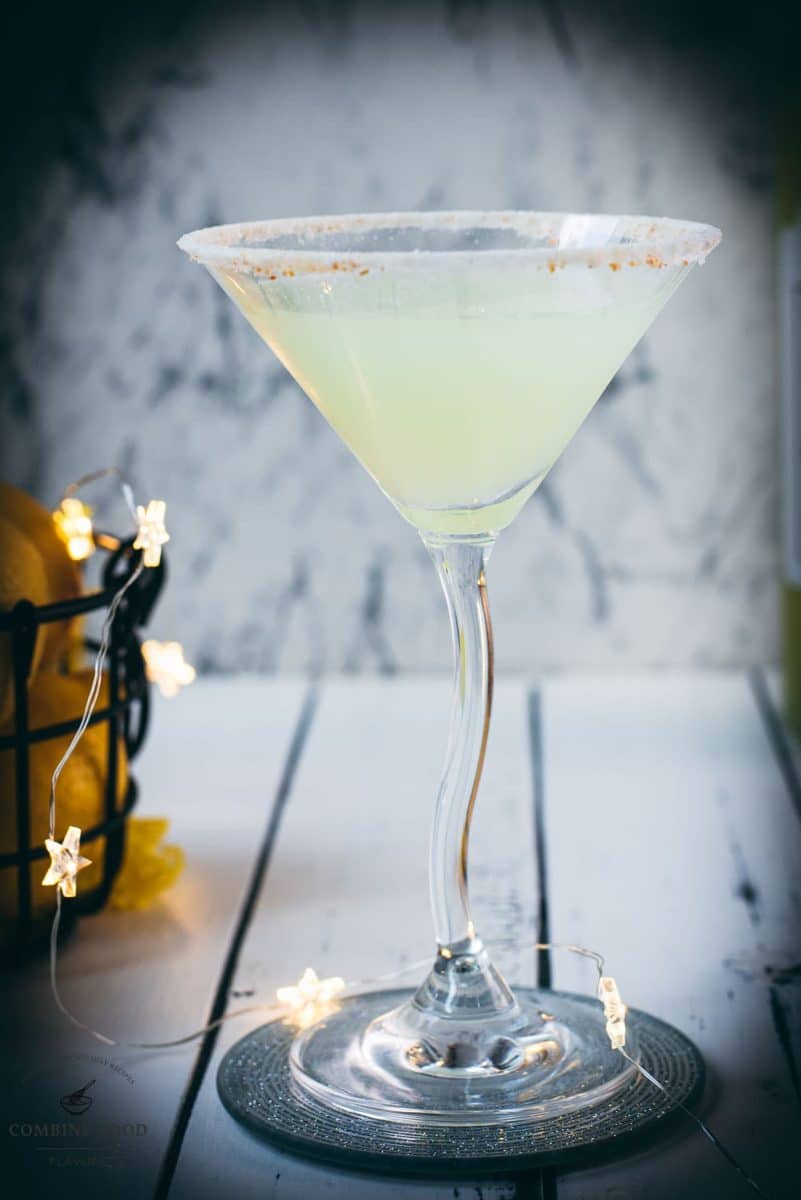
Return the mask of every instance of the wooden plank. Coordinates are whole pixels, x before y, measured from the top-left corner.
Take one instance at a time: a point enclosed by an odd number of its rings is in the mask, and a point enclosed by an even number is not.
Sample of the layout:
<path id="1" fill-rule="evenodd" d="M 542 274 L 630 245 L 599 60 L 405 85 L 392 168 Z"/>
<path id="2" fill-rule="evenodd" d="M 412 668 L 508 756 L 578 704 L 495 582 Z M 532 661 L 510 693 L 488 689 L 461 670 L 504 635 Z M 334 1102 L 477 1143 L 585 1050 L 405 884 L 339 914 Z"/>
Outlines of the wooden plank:
<path id="1" fill-rule="evenodd" d="M 703 1108 L 709 1123 L 769 1194 L 785 1195 L 791 1150 L 799 1134 L 798 1064 L 801 1059 L 797 953 L 801 912 L 797 882 L 801 853 L 801 829 L 745 678 L 737 675 L 550 680 L 543 693 L 544 763 L 552 937 L 601 949 L 626 1001 L 673 1022 L 694 1039 L 704 1055 L 711 1077 Z M 688 1121 L 681 1138 L 616 1166 L 559 1178 L 559 1200 L 610 1197 L 665 1200 L 747 1195 L 747 1188 Z M 580 989 L 588 982 L 571 961 L 554 957 L 555 986 Z"/>
<path id="2" fill-rule="evenodd" d="M 201 680 L 172 703 L 156 698 L 150 738 L 135 768 L 141 787 L 140 811 L 171 818 L 170 837 L 184 848 L 188 862 L 184 875 L 158 906 L 144 913 L 105 912 L 84 922 L 60 955 L 60 982 L 65 1001 L 82 1019 L 113 1036 L 133 1040 L 162 1040 L 205 1024 L 247 887 L 255 855 L 267 824 L 307 686 L 303 681 L 274 682 Z M 139 1200 L 152 1195 L 182 1095 L 198 1052 L 198 1044 L 150 1053 L 103 1046 L 66 1024 L 50 999 L 46 962 L 38 961 L 4 980 L 0 1009 L 4 1048 L 3 1131 L 6 1168 L 24 1176 L 24 1194 L 88 1199 L 113 1195 L 119 1200 Z M 59 1106 L 60 1097 L 93 1079 L 91 1111 L 71 1117 Z M 26 1125 L 74 1126 L 75 1132 L 60 1136 L 25 1134 Z"/>
<path id="3" fill-rule="evenodd" d="M 282 825 L 271 869 L 240 960 L 235 987 L 271 997 L 276 986 L 295 980 L 306 965 L 353 979 L 381 974 L 433 952 L 427 893 L 427 852 L 431 809 L 445 747 L 449 687 L 445 680 L 331 682 L 323 691 L 318 714 Z M 378 1200 L 410 1196 L 439 1198 L 480 1194 L 470 1185 L 418 1184 L 356 1175 L 317 1166 L 278 1152 L 246 1133 L 222 1108 L 215 1087 L 216 1067 L 222 1052 L 259 1020 L 247 1018 L 225 1027 L 212 1069 L 208 1071 L 189 1125 L 169 1196 L 171 1200 L 201 1200 L 228 1193 L 240 1200 L 268 1196 L 277 1200 L 310 1200 L 317 1196 Z M 531 784 L 525 686 L 511 683 L 498 687 L 485 778 L 477 813 L 470 861 L 476 920 L 487 942 L 500 947 L 532 936 L 536 894 L 533 867 Z M 487 1184 L 479 1192 L 487 1200 L 525 1194 L 509 1183 Z M 533 969 L 530 954 L 510 965 L 510 973 L 530 983 Z"/>

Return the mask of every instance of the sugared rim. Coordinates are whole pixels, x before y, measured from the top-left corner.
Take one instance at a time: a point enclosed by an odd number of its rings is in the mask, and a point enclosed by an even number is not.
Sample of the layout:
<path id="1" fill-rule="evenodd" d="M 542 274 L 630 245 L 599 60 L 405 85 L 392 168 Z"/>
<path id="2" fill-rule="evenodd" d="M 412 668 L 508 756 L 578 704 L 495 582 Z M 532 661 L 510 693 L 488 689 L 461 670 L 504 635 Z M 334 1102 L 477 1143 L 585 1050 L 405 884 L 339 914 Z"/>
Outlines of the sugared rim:
<path id="1" fill-rule="evenodd" d="M 718 228 L 695 222 L 645 216 L 515 211 L 410 212 L 319 216 L 226 224 L 193 231 L 181 237 L 176 245 L 190 257 L 208 266 L 233 268 L 274 277 L 313 272 L 367 272 L 373 268 L 432 265 L 438 260 L 455 264 L 482 255 L 529 263 L 552 271 L 573 263 L 594 267 L 606 265 L 615 270 L 632 266 L 667 267 L 701 263 L 717 245 L 722 235 Z M 329 234 L 363 233 L 373 228 L 426 229 L 510 229 L 550 241 L 546 246 L 505 249 L 409 250 L 359 250 L 314 248 L 313 240 Z M 625 243 L 591 246 L 572 245 L 571 239 L 579 239 L 590 221 L 631 239 Z M 274 248 L 247 244 L 281 237 L 294 237 L 312 242 L 309 248 Z"/>

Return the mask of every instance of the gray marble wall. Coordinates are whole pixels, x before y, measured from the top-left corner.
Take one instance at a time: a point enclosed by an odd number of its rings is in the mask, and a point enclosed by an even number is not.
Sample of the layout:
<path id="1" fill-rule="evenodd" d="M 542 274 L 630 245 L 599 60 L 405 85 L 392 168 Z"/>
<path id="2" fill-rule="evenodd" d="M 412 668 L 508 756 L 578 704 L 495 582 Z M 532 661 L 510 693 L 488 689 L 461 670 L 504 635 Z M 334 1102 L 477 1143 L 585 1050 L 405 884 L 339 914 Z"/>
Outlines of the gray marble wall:
<path id="1" fill-rule="evenodd" d="M 209 278 L 174 248 L 178 234 L 206 223 L 276 215 L 404 208 L 495 207 L 637 211 L 706 220 L 724 229 L 724 244 L 681 290 L 616 379 L 542 489 L 497 546 L 491 572 L 500 667 L 512 669 L 751 663 L 776 657 L 776 435 L 773 392 L 771 206 L 767 120 L 744 88 L 742 71 L 695 46 L 611 27 L 600 18 L 603 6 L 524 5 L 509 11 L 468 4 L 398 5 L 393 12 L 365 4 L 289 6 L 280 21 L 259 5 L 192 20 L 140 50 L 98 58 L 66 127 L 69 139 L 34 181 L 5 276 L 5 416 L 1 471 L 50 500 L 69 479 L 99 464 L 120 463 L 145 495 L 164 495 L 172 534 L 172 578 L 154 633 L 182 638 L 191 657 L 209 671 L 290 671 L 315 666 L 359 672 L 440 669 L 449 661 L 446 620 L 433 572 L 412 529 L 405 525 Z"/>

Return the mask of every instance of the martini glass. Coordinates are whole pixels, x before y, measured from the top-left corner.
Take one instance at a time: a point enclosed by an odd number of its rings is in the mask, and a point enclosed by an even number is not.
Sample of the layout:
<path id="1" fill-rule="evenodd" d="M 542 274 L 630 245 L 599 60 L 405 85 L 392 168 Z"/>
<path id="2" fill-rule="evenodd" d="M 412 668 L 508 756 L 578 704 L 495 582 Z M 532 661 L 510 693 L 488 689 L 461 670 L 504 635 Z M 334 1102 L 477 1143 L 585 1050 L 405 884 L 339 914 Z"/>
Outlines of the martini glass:
<path id="1" fill-rule="evenodd" d="M 692 223 L 643 217 L 515 212 L 387 214 L 269 221 L 210 228 L 183 236 L 178 246 L 204 264 L 403 516 L 417 528 L 439 575 L 450 613 L 455 665 L 452 723 L 441 787 L 435 803 L 430 853 L 430 895 L 437 949 L 430 973 L 413 993 L 368 992 L 348 999 L 295 1037 L 288 1051 L 293 1086 L 314 1101 L 352 1116 L 416 1126 L 491 1126 L 544 1120 L 607 1102 L 630 1083 L 635 1066 L 610 1046 L 600 1005 L 554 991 L 511 989 L 492 962 L 472 920 L 468 891 L 468 839 L 487 746 L 493 683 L 493 652 L 485 573 L 495 540 L 537 488 L 619 367 L 685 276 L 718 244 L 719 230 Z M 636 1060 L 634 1035 L 626 1048 Z"/>

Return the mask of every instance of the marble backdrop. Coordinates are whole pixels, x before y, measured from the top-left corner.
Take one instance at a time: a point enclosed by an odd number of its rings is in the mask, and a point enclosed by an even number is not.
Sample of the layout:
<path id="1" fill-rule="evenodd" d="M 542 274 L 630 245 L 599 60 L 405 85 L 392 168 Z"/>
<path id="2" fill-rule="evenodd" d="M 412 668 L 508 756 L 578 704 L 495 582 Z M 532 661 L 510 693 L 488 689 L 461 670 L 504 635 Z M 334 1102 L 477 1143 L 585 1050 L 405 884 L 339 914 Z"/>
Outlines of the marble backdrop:
<path id="1" fill-rule="evenodd" d="M 776 658 L 776 436 L 773 390 L 771 206 L 767 120 L 744 87 L 742 71 L 697 47 L 603 25 L 596 6 L 524 5 L 509 11 L 473 4 L 376 5 L 300 5 L 277 20 L 264 6 L 230 6 L 226 18 L 199 15 L 167 34 L 97 57 L 59 144 L 33 183 L 5 274 L 3 473 L 51 501 L 66 481 L 99 464 L 119 463 L 142 491 L 168 499 L 172 577 L 153 634 L 181 639 L 205 670 L 394 672 L 445 668 L 449 658 L 446 618 L 435 578 L 421 545 L 207 275 L 174 249 L 181 232 L 209 223 L 270 216 L 405 208 L 494 207 L 636 211 L 710 221 L 724 228 L 724 244 L 678 293 L 613 383 L 545 484 L 497 546 L 490 576 L 501 669 L 751 664 Z"/>

